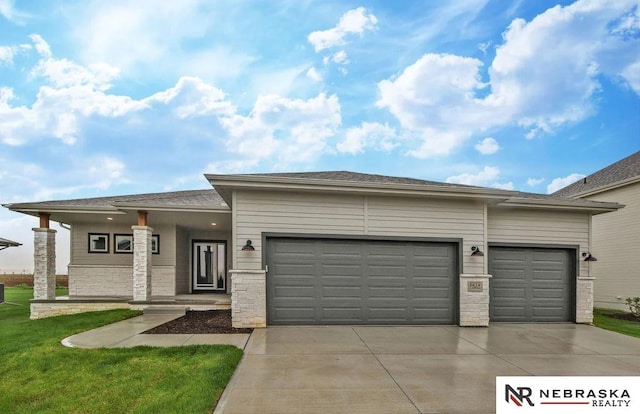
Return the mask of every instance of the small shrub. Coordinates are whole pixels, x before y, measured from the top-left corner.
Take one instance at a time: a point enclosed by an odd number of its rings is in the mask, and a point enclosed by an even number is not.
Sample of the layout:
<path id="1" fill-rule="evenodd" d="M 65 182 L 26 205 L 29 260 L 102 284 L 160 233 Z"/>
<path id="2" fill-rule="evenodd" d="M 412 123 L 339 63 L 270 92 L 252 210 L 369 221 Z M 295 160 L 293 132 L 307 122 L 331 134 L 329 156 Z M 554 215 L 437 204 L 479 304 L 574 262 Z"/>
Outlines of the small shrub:
<path id="1" fill-rule="evenodd" d="M 626 302 L 631 312 L 636 318 L 640 319 L 640 297 L 635 297 L 633 298 L 626 298 Z"/>

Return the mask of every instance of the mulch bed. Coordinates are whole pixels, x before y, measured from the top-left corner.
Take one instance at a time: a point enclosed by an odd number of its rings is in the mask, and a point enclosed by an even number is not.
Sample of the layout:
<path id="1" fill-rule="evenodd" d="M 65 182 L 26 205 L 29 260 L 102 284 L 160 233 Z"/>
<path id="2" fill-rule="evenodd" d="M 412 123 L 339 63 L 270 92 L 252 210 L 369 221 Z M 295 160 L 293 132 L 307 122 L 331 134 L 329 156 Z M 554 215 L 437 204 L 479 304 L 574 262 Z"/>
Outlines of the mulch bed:
<path id="1" fill-rule="evenodd" d="M 232 328 L 231 310 L 210 310 L 208 311 L 188 311 L 184 316 L 143 332 L 145 334 L 238 334 L 251 333 L 253 328 Z"/>
<path id="2" fill-rule="evenodd" d="M 608 314 L 605 314 L 605 316 L 621 320 L 636 322 L 640 323 L 640 319 L 637 318 L 637 317 L 630 313 L 612 313 Z"/>

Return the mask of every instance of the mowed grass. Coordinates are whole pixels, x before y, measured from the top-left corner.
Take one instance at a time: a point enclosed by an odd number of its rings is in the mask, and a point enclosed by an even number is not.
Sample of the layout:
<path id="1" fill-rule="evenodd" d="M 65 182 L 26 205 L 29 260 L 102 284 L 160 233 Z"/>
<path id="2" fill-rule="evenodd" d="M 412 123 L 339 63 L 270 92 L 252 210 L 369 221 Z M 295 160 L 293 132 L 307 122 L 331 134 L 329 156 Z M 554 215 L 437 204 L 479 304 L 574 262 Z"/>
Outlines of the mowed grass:
<path id="1" fill-rule="evenodd" d="M 242 350 L 232 346 L 192 346 L 168 348 L 139 347 L 126 349 L 70 349 L 61 345 L 60 341 L 67 336 L 138 315 L 138 311 L 118 310 L 64 316 L 30 321 L 28 300 L 32 297 L 32 289 L 27 287 L 5 288 L 5 301 L 21 305 L 0 304 L 0 413 L 210 413 L 242 357 Z M 59 296 L 66 293 L 59 290 Z"/>
<path id="2" fill-rule="evenodd" d="M 629 312 L 617 310 L 596 308 L 594 311 L 594 325 L 600 328 L 620 333 L 631 336 L 640 338 L 640 321 L 632 321 L 622 320 L 606 316 L 608 314 L 624 314 Z"/>

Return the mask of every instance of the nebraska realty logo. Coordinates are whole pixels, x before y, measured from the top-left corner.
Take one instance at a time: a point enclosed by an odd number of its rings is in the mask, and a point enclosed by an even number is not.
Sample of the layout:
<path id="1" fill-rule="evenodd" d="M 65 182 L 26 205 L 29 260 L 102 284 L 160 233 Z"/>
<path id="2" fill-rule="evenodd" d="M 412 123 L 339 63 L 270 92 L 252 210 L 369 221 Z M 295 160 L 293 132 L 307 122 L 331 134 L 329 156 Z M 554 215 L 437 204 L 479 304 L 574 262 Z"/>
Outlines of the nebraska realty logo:
<path id="1" fill-rule="evenodd" d="M 640 377 L 521 377 L 496 377 L 496 414 L 521 413 L 593 413 L 640 413 Z"/>

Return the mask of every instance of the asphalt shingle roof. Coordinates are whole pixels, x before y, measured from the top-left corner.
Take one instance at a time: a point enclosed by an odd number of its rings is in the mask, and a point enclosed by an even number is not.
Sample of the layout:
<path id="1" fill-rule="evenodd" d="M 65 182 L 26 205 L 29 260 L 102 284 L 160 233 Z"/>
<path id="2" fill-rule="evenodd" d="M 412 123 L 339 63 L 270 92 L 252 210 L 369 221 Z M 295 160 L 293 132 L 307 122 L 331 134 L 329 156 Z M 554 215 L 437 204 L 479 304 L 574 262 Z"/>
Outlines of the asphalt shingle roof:
<path id="1" fill-rule="evenodd" d="M 612 184 L 636 177 L 640 177 L 640 151 L 639 151 L 627 157 L 565 187 L 553 193 L 554 196 L 565 197 L 570 197 L 611 185 Z"/>
<path id="2" fill-rule="evenodd" d="M 185 206 L 197 208 L 209 208 L 219 206 L 226 206 L 226 203 L 214 189 L 208 189 L 204 190 L 192 190 L 172 192 L 139 194 L 130 195 L 77 199 L 48 201 L 31 203 L 16 203 L 16 205 L 27 205 L 35 207 L 40 204 L 55 207 L 93 207 L 98 208 L 103 207 L 108 208 L 121 203 L 136 203 L 153 205 L 158 207 Z"/>
<path id="3" fill-rule="evenodd" d="M 420 179 L 372 174 L 359 173 L 347 171 L 322 171 L 318 172 L 300 172 L 278 173 L 254 174 L 241 174 L 237 176 L 256 177 L 274 177 L 340 181 L 359 183 L 401 184 L 437 186 L 445 188 L 459 188 L 480 189 L 487 190 L 487 187 L 483 187 L 460 184 L 432 181 Z M 509 190 L 505 190 L 489 188 L 497 193 L 503 193 L 511 197 L 540 199 L 559 198 L 550 195 Z"/>

